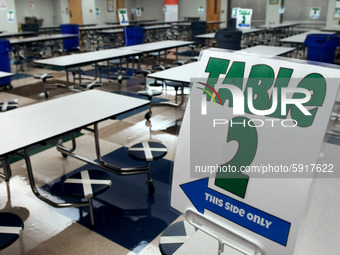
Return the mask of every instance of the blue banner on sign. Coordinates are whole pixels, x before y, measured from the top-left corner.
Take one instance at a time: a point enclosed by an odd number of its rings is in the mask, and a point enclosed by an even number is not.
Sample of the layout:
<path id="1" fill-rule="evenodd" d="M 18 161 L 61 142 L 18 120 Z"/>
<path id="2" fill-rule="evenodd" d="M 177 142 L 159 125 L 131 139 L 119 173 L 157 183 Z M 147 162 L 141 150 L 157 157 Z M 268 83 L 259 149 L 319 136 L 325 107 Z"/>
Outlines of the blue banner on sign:
<path id="1" fill-rule="evenodd" d="M 199 212 L 203 214 L 205 209 L 217 214 L 229 220 L 254 232 L 269 239 L 282 245 L 286 246 L 289 234 L 291 223 L 246 204 L 209 188 L 208 187 L 208 178 L 207 178 L 180 185 L 182 189 Z"/>

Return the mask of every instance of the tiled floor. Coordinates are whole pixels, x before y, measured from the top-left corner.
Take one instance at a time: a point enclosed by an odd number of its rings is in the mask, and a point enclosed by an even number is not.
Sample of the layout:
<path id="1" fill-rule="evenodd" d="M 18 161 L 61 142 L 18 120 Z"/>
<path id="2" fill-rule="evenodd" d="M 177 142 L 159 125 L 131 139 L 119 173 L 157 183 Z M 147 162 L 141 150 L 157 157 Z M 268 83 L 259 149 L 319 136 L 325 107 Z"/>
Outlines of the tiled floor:
<path id="1" fill-rule="evenodd" d="M 83 226 L 73 221 L 61 211 L 66 209 L 56 209 L 49 206 L 35 197 L 30 188 L 24 161 L 22 160 L 11 164 L 13 176 L 8 183 L 0 179 L 0 211 L 12 212 L 18 214 L 24 221 L 24 230 L 19 240 L 4 250 L 0 251 L 1 255 L 13 254 L 44 255 L 70 254 L 95 255 L 115 254 L 115 255 L 135 253 Z M 165 159 L 173 161 L 180 122 L 185 109 L 185 105 L 180 108 L 176 108 L 165 106 L 153 108 L 152 118 L 148 121 L 144 120 L 145 111 L 134 115 L 120 121 L 116 120 L 108 120 L 99 124 L 101 151 L 104 155 L 123 146 L 130 146 L 140 141 L 145 140 L 159 141 L 167 146 L 168 152 Z M 41 186 L 84 165 L 81 161 L 71 158 L 64 159 L 56 149 L 53 147 L 31 156 L 37 186 Z M 11 81 L 15 89 L 0 93 L 0 100 L 9 100 L 18 99 L 20 108 L 46 100 L 43 95 L 43 87 L 34 85 L 39 81 L 31 77 Z M 83 130 L 84 135 L 77 138 L 77 153 L 89 158 L 95 159 L 95 152 L 92 134 Z M 48 72 L 54 74 L 54 78 L 61 81 L 65 81 L 65 72 L 42 69 L 31 66 L 25 66 L 25 74 L 34 74 Z M 144 87 L 139 84 L 144 77 L 133 77 L 126 83 L 125 81 L 122 91 L 136 92 Z M 137 254 L 144 255 L 153 255 L 160 254 L 158 246 L 159 236 L 147 245 Z M 50 90 L 50 100 L 76 92 L 71 92 L 61 88 Z M 113 83 L 110 84 L 104 79 L 104 86 L 99 89 L 111 92 L 118 89 Z M 174 91 L 168 90 L 161 96 L 167 99 L 174 100 Z M 127 231 L 124 229 L 112 229 L 112 231 Z M 180 215 L 177 220 L 182 219 Z"/>

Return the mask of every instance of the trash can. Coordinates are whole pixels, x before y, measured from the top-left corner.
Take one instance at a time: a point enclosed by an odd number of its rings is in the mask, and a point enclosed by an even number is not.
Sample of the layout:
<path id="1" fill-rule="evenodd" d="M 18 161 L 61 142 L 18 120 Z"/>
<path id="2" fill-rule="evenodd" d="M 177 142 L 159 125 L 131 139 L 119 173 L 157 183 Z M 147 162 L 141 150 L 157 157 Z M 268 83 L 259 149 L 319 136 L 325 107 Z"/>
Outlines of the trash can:
<path id="1" fill-rule="evenodd" d="M 63 39 L 63 44 L 64 50 L 69 51 L 71 51 L 77 49 L 79 46 L 79 28 L 78 24 L 61 24 L 60 26 L 62 35 L 63 34 L 76 34 L 77 36 L 78 37 Z"/>
<path id="2" fill-rule="evenodd" d="M 339 44 L 339 36 L 334 34 L 308 34 L 304 42 L 304 44 L 308 47 L 307 56 L 307 60 L 317 61 L 321 62 L 330 63 L 334 63 L 335 53 L 336 49 Z"/>
<path id="3" fill-rule="evenodd" d="M 205 39 L 195 38 L 195 36 L 203 34 L 206 34 L 207 22 L 205 21 L 192 21 L 191 24 L 192 40 L 195 41 L 196 44 L 200 45 L 204 45 L 205 43 Z"/>
<path id="4" fill-rule="evenodd" d="M 125 46 L 129 46 L 133 45 L 142 44 L 144 43 L 145 33 L 145 28 L 143 27 L 131 26 L 127 26 L 129 27 L 124 27 L 124 36 Z"/>
<path id="5" fill-rule="evenodd" d="M 233 18 L 228 20 L 228 28 L 219 30 L 215 33 L 215 37 L 217 48 L 220 48 L 234 50 L 239 50 L 241 49 L 242 31 L 237 29 L 236 28 L 236 19 Z"/>
<path id="6" fill-rule="evenodd" d="M 12 47 L 8 39 L 0 39 L 0 63 L 1 63 L 0 67 L 0 71 L 7 72 L 11 72 L 10 57 L 10 52 L 12 51 Z M 10 84 L 11 82 L 11 77 L 6 77 L 8 78 L 4 78 L 0 79 L 0 86 L 6 86 Z"/>

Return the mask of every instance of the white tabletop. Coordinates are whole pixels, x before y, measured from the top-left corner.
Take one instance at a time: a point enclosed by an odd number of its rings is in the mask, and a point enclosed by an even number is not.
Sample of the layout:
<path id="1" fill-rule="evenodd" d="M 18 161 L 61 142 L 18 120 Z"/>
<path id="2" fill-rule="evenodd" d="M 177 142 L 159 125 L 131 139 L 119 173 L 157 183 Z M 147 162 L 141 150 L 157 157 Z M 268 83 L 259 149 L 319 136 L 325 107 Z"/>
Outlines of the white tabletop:
<path id="1" fill-rule="evenodd" d="M 124 50 L 116 48 L 117 49 L 109 49 L 92 52 L 89 52 L 69 55 L 40 60 L 35 60 L 34 62 L 39 64 L 56 66 L 61 67 L 67 68 L 73 66 L 78 66 L 80 65 L 94 63 L 107 60 L 135 55 L 143 53 L 141 51 L 135 50 L 124 49 Z"/>
<path id="2" fill-rule="evenodd" d="M 257 46 L 251 47 L 238 51 L 238 52 L 255 55 L 267 57 L 271 57 L 278 56 L 286 54 L 295 50 L 295 48 L 291 47 L 283 47 L 273 46 L 263 45 L 259 45 Z"/>
<path id="3" fill-rule="evenodd" d="M 312 30 L 310 31 L 296 35 L 285 38 L 280 40 L 280 42 L 287 43 L 303 44 L 307 36 L 307 35 L 316 33 L 319 34 L 335 34 L 332 32 L 324 32 L 317 30 Z"/>
<path id="4" fill-rule="evenodd" d="M 24 107 L 20 107 L 14 110 L 0 114 L 0 155 L 10 153 L 22 148 L 26 148 L 35 144 L 80 128 L 99 121 L 112 117 L 116 115 L 148 104 L 148 100 L 140 99 L 97 90 L 90 90 L 85 92 L 82 92 L 59 98 L 42 102 Z"/>
<path id="5" fill-rule="evenodd" d="M 14 37 L 18 37 L 26 35 L 33 35 L 37 34 L 37 32 L 29 31 L 25 31 L 27 32 L 11 33 L 6 33 L 0 34 L 0 38 L 7 38 Z"/>
<path id="6" fill-rule="evenodd" d="M 275 29 L 286 28 L 296 26 L 301 24 L 301 22 L 289 22 L 285 23 L 278 24 L 266 25 L 262 25 L 258 26 L 258 28 L 271 29 Z"/>
<path id="7" fill-rule="evenodd" d="M 31 37 L 20 39 L 11 39 L 9 40 L 12 45 L 29 43 L 30 42 L 47 41 L 65 39 L 70 38 L 74 38 L 78 36 L 79 35 L 73 34 L 54 34 L 56 35 L 51 35 L 39 36 Z"/>
<path id="8" fill-rule="evenodd" d="M 199 63 L 200 62 L 194 62 L 192 63 L 186 64 L 181 66 L 175 67 L 158 72 L 149 74 L 147 76 L 148 78 L 152 78 L 160 80 L 167 80 L 181 82 L 186 83 L 190 83 L 190 80 L 195 76 L 195 72 Z"/>
<path id="9" fill-rule="evenodd" d="M 199 62 L 195 62 L 187 64 L 181 66 L 175 67 L 162 71 L 149 74 L 146 76 L 149 78 L 161 80 L 167 80 L 181 82 L 186 83 L 190 83 L 192 78 L 194 78 L 196 74 L 197 67 L 199 64 Z M 242 54 L 249 54 L 266 57 L 272 57 L 281 55 L 285 54 L 294 50 L 296 48 L 287 47 L 263 46 L 257 46 L 238 51 L 235 51 L 236 53 L 239 52 Z"/>
<path id="10" fill-rule="evenodd" d="M 123 27 L 120 25 L 107 25 L 103 26 L 97 26 L 83 27 L 79 28 L 80 33 L 82 31 L 100 30 L 111 29 L 119 28 Z"/>
<path id="11" fill-rule="evenodd" d="M 118 48 L 119 49 L 123 49 L 136 50 L 145 52 L 149 52 L 163 50 L 167 49 L 174 48 L 191 45 L 191 44 L 195 43 L 193 41 L 167 40 L 163 41 L 161 41 L 149 43 L 140 44 L 136 45 Z"/>
<path id="12" fill-rule="evenodd" d="M 337 26 L 325 27 L 321 29 L 321 31 L 332 32 L 340 32 L 340 26 L 339 25 Z"/>
<path id="13" fill-rule="evenodd" d="M 145 30 L 151 30 L 164 29 L 168 29 L 173 27 L 170 25 L 155 25 L 153 26 L 147 26 L 146 25 Z"/>
<path id="14" fill-rule="evenodd" d="M 257 33 L 263 31 L 263 29 L 251 28 L 249 29 L 239 28 L 237 29 L 241 30 L 243 34 Z M 206 33 L 208 34 L 203 34 L 195 36 L 195 38 L 208 39 L 214 39 L 215 37 L 215 33 Z"/>
<path id="15" fill-rule="evenodd" d="M 123 29 L 112 29 L 108 30 L 105 30 L 96 32 L 99 34 L 113 34 L 122 33 L 123 31 Z"/>
<path id="16" fill-rule="evenodd" d="M 0 79 L 3 78 L 5 78 L 10 77 L 14 75 L 14 73 L 0 71 Z"/>

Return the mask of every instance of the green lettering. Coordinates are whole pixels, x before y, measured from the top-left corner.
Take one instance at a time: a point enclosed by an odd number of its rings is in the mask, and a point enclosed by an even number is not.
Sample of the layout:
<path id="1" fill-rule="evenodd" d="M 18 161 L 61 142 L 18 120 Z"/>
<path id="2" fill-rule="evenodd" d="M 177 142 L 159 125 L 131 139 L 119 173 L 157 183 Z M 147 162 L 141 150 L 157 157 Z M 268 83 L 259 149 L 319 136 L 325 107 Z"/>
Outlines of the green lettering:
<path id="1" fill-rule="evenodd" d="M 244 62 L 233 62 L 233 63 L 228 72 L 223 82 L 223 84 L 228 84 L 233 85 L 237 87 L 242 91 L 244 74 L 245 64 Z M 221 99 L 222 103 L 222 105 L 224 105 L 227 98 L 229 101 L 229 107 L 233 107 L 233 99 L 232 94 L 229 89 L 223 88 L 218 89 L 218 93 Z"/>
<path id="2" fill-rule="evenodd" d="M 302 105 L 306 106 L 322 106 L 325 98 L 326 92 L 326 82 L 324 78 L 321 74 L 314 73 L 308 75 L 299 83 L 298 88 L 304 88 L 312 92 L 311 99 L 306 103 Z M 297 126 L 302 127 L 307 127 L 311 126 L 313 122 L 317 112 L 318 108 L 316 107 L 310 110 L 311 115 L 304 115 L 295 105 L 291 105 L 291 115 L 293 119 L 297 121 Z M 294 93 L 293 98 L 302 98 L 305 96 L 300 93 Z"/>
<path id="3" fill-rule="evenodd" d="M 245 104 L 245 112 L 251 113 L 248 107 L 248 88 L 253 88 L 253 94 L 252 98 L 254 108 L 258 110 L 263 110 L 267 109 L 269 102 L 269 96 L 268 91 L 271 87 L 273 83 L 274 79 L 274 71 L 270 66 L 261 64 L 259 65 L 254 65 L 251 70 L 247 84 L 244 94 Z"/>

